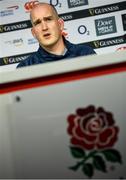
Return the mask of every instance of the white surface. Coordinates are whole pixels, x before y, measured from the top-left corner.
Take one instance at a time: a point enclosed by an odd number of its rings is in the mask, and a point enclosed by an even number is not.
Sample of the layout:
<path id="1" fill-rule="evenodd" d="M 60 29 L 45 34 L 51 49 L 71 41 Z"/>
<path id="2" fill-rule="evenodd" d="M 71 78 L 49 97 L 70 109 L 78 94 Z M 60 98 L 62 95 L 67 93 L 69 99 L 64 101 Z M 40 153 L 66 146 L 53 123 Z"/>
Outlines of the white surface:
<path id="1" fill-rule="evenodd" d="M 74 165 L 75 161 L 72 157 L 69 150 L 69 137 L 67 133 L 67 124 L 66 119 L 68 115 L 75 112 L 77 108 L 86 107 L 93 103 L 96 108 L 102 106 L 105 110 L 113 113 L 115 118 L 116 124 L 120 127 L 119 140 L 115 146 L 121 153 L 123 160 L 123 164 L 115 164 L 115 171 L 109 171 L 109 174 L 104 174 L 101 172 L 95 172 L 94 178 L 105 178 L 109 179 L 113 178 L 126 177 L 125 168 L 126 170 L 126 160 L 124 144 L 125 144 L 126 95 L 126 72 L 120 72 L 118 73 L 85 79 L 47 86 L 28 89 L 11 93 L 3 94 L 0 97 L 0 178 L 59 178 L 86 178 L 81 171 L 74 172 L 67 169 L 69 166 Z M 0 82 L 3 83 L 17 81 L 30 78 L 46 76 L 56 74 L 90 68 L 93 67 L 97 67 L 109 64 L 114 64 L 126 61 L 126 51 L 121 51 L 116 53 L 112 54 L 83 57 L 67 61 L 66 60 L 52 63 L 39 65 L 18 69 L 14 71 L 0 74 Z M 17 96 L 21 98 L 20 102 L 15 101 Z"/>
<path id="2" fill-rule="evenodd" d="M 44 64 L 35 65 L 17 69 L 13 71 L 8 72 L 4 72 L 0 73 L 0 83 L 3 83 L 17 81 L 25 79 L 33 78 L 43 76 L 53 75 L 55 74 L 73 71 L 78 70 L 86 69 L 88 68 L 101 66 L 109 64 L 115 64 L 121 62 L 126 62 L 126 51 L 119 51 L 117 52 L 108 54 L 100 55 L 95 55 L 80 57 L 75 58 L 67 60 L 63 60 L 56 62 L 57 61 L 53 62 Z"/>
<path id="3" fill-rule="evenodd" d="M 72 157 L 69 149 L 70 143 L 70 138 L 66 131 L 68 126 L 67 119 L 68 115 L 75 114 L 77 108 L 83 108 L 93 104 L 96 108 L 103 107 L 108 112 L 112 113 L 115 120 L 115 125 L 119 126 L 120 129 L 117 144 L 116 142 L 114 148 L 120 152 L 123 160 L 123 164 L 105 162 L 109 170 L 108 173 L 103 173 L 99 171 L 95 170 L 93 178 L 118 179 L 121 177 L 126 177 L 126 160 L 124 144 L 125 144 L 126 106 L 126 73 L 122 72 L 118 73 L 73 81 L 36 88 L 24 90 L 2 95 L 3 99 L 0 98 L 1 107 L 0 110 L 0 126 L 1 130 L 0 143 L 0 159 L 4 160 L 0 162 L 0 178 L 40 178 L 75 178 L 88 178 L 82 173 L 81 169 L 75 172 L 68 169 L 69 166 L 75 165 L 77 160 Z M 22 99 L 17 103 L 16 99 L 17 95 Z M 116 168 L 113 171 L 109 169 L 112 165 Z"/>

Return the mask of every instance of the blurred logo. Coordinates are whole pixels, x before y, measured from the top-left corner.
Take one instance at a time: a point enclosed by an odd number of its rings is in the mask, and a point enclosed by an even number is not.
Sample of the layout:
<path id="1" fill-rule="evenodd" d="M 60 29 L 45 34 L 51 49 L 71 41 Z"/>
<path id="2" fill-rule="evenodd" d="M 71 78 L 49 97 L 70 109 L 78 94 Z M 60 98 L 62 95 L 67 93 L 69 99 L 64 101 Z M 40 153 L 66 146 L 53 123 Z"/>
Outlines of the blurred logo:
<path id="1" fill-rule="evenodd" d="M 23 22 L 15 23 L 14 23 L 3 25 L 0 26 L 0 33 L 3 33 L 13 31 L 24 29 L 32 27 L 31 26 L 31 25 L 30 21 L 21 21 Z"/>
<path id="2" fill-rule="evenodd" d="M 36 0 L 35 1 L 27 2 L 25 3 L 24 7 L 27 12 L 31 11 L 34 6 L 40 2 Z"/>
<path id="3" fill-rule="evenodd" d="M 116 37 L 107 39 L 103 40 L 105 39 L 101 40 L 93 41 L 93 44 L 94 48 L 101 48 L 109 46 L 113 46 L 125 43 L 125 39 L 124 36 L 119 36 L 121 37 Z"/>
<path id="4" fill-rule="evenodd" d="M 111 12 L 118 11 L 119 10 L 119 6 L 117 5 L 110 5 L 108 6 L 96 8 L 90 8 L 89 10 L 89 14 L 93 16 L 96 15 L 103 14 Z"/>
<path id="5" fill-rule="evenodd" d="M 55 6 L 62 7 L 62 3 L 58 0 L 50 0 L 50 2 L 49 3 L 54 6 L 57 7 Z"/>
<path id="6" fill-rule="evenodd" d="M 123 26 L 124 31 L 126 31 L 126 14 L 122 14 L 122 18 Z"/>
<path id="7" fill-rule="evenodd" d="M 89 14 L 93 16 L 95 15 L 95 10 L 96 9 L 92 8 L 90 9 L 89 10 Z"/>
<path id="8" fill-rule="evenodd" d="M 5 44 L 17 46 L 16 47 L 23 45 L 23 39 L 21 38 L 16 39 L 7 41 L 5 41 Z"/>
<path id="9" fill-rule="evenodd" d="M 19 6 L 15 5 L 16 6 L 11 6 L 7 7 L 7 9 L 11 9 L 15 10 L 19 8 Z"/>
<path id="10" fill-rule="evenodd" d="M 4 32 L 4 26 L 2 25 L 0 25 L 0 33 Z"/>
<path id="11" fill-rule="evenodd" d="M 117 32 L 115 20 L 115 16 L 111 16 L 113 17 L 110 17 L 98 19 L 95 20 L 95 25 L 97 37 L 98 36 L 114 33 Z"/>
<path id="12" fill-rule="evenodd" d="M 14 15 L 14 11 L 18 9 L 20 7 L 16 5 L 14 6 L 7 7 L 5 10 L 0 11 L 0 17 L 11 16 L 9 15 Z"/>
<path id="13" fill-rule="evenodd" d="M 78 28 L 78 33 L 82 35 L 86 34 L 87 35 L 91 34 L 90 33 L 86 26 L 84 25 L 80 25 Z"/>
<path id="14" fill-rule="evenodd" d="M 8 9 L 10 10 L 4 10 L 0 11 L 0 17 L 3 17 L 13 15 L 14 13 L 12 9 Z"/>
<path id="15" fill-rule="evenodd" d="M 95 48 L 100 48 L 100 41 L 96 40 L 98 41 L 94 41 L 93 43 Z"/>
<path id="16" fill-rule="evenodd" d="M 34 38 L 31 38 L 29 39 L 28 40 L 28 45 L 35 44 L 39 42 Z"/>
<path id="17" fill-rule="evenodd" d="M 71 8 L 78 7 L 79 6 L 88 5 L 88 0 L 68 0 L 68 7 Z"/>
<path id="18" fill-rule="evenodd" d="M 6 65 L 10 64 L 17 63 L 25 59 L 30 55 L 28 54 L 29 55 L 24 55 L 14 56 L 6 57 L 2 58 L 2 62 L 3 60 L 2 65 Z"/>
<path id="19" fill-rule="evenodd" d="M 65 21 L 72 20 L 73 18 L 73 17 L 72 13 L 68 14 L 64 14 L 59 17 L 61 18 Z"/>

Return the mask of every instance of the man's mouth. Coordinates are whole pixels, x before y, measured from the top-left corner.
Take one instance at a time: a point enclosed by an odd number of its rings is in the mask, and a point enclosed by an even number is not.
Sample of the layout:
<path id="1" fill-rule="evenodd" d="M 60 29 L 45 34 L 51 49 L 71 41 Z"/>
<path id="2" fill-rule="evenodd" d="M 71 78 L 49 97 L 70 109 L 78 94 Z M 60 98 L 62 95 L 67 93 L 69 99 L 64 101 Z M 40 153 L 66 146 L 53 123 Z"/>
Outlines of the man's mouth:
<path id="1" fill-rule="evenodd" d="M 42 35 L 46 38 L 50 37 L 51 34 L 49 33 L 45 33 L 47 34 Z"/>

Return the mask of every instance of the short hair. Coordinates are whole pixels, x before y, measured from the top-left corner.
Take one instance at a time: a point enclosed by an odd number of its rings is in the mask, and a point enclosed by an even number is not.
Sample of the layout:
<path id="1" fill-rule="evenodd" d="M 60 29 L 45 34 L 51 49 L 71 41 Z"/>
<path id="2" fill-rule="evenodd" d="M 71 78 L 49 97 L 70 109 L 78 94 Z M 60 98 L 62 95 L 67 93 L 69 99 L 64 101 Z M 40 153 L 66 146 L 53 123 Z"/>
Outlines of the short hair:
<path id="1" fill-rule="evenodd" d="M 45 2 L 41 2 L 34 5 L 33 9 L 35 7 L 39 5 L 44 5 L 45 4 L 45 5 L 49 5 L 50 7 L 52 7 L 53 10 L 54 10 L 55 13 L 55 12 L 57 17 L 59 17 L 58 13 L 54 5 Z M 30 20 L 32 24 L 32 17 L 31 17 L 31 12 L 30 12 Z M 32 11 L 32 10 L 31 10 Z"/>
<path id="2" fill-rule="evenodd" d="M 54 10 L 57 16 L 59 16 L 57 10 L 54 5 L 50 4 L 49 4 Z M 47 4 L 49 3 L 44 3 Z"/>

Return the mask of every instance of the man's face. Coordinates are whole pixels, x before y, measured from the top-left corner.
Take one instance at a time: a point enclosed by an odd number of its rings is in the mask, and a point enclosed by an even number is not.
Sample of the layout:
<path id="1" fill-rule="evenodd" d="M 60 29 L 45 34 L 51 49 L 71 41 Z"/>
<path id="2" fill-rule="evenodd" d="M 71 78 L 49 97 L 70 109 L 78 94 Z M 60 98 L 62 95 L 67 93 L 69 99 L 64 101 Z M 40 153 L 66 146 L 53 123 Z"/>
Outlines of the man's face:
<path id="1" fill-rule="evenodd" d="M 41 46 L 46 48 L 51 47 L 53 47 L 59 40 L 60 42 L 61 36 L 62 38 L 61 32 L 63 28 L 63 22 L 61 21 L 60 20 L 51 6 L 46 4 L 42 4 L 44 5 L 37 6 L 32 10 L 31 15 L 33 27 L 32 28 L 32 33 L 34 37 L 38 40 Z"/>

